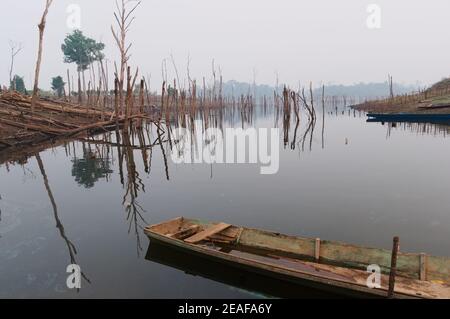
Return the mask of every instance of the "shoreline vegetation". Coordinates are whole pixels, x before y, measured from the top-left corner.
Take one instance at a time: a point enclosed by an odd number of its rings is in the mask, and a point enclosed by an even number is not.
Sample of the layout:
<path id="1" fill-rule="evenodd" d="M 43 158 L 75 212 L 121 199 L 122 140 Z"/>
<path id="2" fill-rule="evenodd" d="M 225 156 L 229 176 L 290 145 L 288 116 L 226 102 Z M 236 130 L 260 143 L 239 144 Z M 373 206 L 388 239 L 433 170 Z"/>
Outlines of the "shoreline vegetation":
<path id="1" fill-rule="evenodd" d="M 437 115 L 442 114 L 450 114 L 450 77 L 435 84 L 430 88 L 425 90 L 408 94 L 398 95 L 394 96 L 393 91 L 388 98 L 369 101 L 359 104 L 353 106 L 354 109 L 370 113 L 387 114 L 416 114 L 420 115 L 433 114 Z"/>

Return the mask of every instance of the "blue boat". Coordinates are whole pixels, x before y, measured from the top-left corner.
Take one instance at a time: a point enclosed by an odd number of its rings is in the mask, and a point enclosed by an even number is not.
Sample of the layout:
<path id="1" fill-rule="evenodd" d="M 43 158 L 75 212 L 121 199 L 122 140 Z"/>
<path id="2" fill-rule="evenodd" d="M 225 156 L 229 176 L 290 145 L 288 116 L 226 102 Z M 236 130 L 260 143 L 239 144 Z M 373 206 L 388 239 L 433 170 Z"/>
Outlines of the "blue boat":
<path id="1" fill-rule="evenodd" d="M 368 118 L 367 122 L 398 122 L 421 123 L 446 124 L 450 124 L 450 114 L 422 114 L 400 113 L 395 113 L 391 114 L 385 113 L 367 113 Z"/>

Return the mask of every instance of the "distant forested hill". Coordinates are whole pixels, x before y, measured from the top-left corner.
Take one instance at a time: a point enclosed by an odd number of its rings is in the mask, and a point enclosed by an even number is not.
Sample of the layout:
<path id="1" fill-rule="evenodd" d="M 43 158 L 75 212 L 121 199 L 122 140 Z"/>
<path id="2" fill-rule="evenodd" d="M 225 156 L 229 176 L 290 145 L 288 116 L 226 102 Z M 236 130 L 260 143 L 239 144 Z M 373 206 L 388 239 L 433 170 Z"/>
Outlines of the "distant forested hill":
<path id="1" fill-rule="evenodd" d="M 361 83 L 350 85 L 325 85 L 326 95 L 333 96 L 340 96 L 347 95 L 345 96 L 364 97 L 371 98 L 378 97 L 389 96 L 389 85 L 387 81 L 383 83 Z M 418 90 L 418 87 L 409 85 L 407 86 L 399 84 L 394 83 L 393 88 L 394 90 L 394 94 L 399 94 L 410 93 Z"/>
<path id="2" fill-rule="evenodd" d="M 382 83 L 359 83 L 351 85 L 325 85 L 326 96 L 348 96 L 370 98 L 389 96 L 389 89 L 388 82 Z M 225 96 L 237 96 L 251 94 L 260 97 L 265 95 L 268 96 L 273 96 L 275 88 L 274 86 L 264 85 L 254 85 L 249 83 L 233 81 L 224 82 L 223 91 Z M 418 90 L 418 86 L 395 84 L 394 82 L 394 94 L 401 94 L 408 93 Z M 322 89 L 317 87 L 314 92 L 315 95 L 321 95 Z M 279 90 L 281 91 L 283 86 L 281 84 Z"/>

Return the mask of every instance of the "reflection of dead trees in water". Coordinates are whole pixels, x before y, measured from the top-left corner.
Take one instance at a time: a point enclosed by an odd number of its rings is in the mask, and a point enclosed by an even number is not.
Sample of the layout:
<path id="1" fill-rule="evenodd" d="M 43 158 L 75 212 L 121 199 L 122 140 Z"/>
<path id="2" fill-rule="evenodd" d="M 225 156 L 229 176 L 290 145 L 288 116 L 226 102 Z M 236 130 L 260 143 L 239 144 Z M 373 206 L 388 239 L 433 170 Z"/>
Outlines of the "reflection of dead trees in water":
<path id="1" fill-rule="evenodd" d="M 66 243 L 69 252 L 70 260 L 70 264 L 77 264 L 75 256 L 77 255 L 77 251 L 75 246 L 66 236 L 64 227 L 59 217 L 58 212 L 57 205 L 50 187 L 49 181 L 45 169 L 43 162 L 39 154 L 37 153 L 36 158 L 40 171 L 44 181 L 44 184 L 48 194 L 53 210 L 56 223 L 56 227 L 58 228 L 60 235 Z M 82 278 L 85 279 L 89 283 L 91 282 L 84 273 L 85 272 L 81 272 Z"/>
<path id="2" fill-rule="evenodd" d="M 345 95 L 341 96 L 333 95 L 334 96 L 330 96 L 326 97 L 326 112 L 331 115 L 335 115 L 337 117 L 340 115 L 344 115 L 346 111 L 349 111 L 354 108 L 352 107 L 362 102 L 361 97 L 353 96 L 349 96 Z"/>
<path id="3" fill-rule="evenodd" d="M 254 110 L 253 97 L 250 95 L 245 96 L 243 94 L 240 99 L 240 103 L 241 117 L 242 128 L 244 128 L 246 123 L 247 124 L 252 125 L 253 114 Z"/>
<path id="4" fill-rule="evenodd" d="M 167 156 L 163 145 L 162 136 L 162 132 L 160 127 L 158 125 L 157 129 L 157 133 L 159 144 L 161 148 L 161 152 L 163 157 L 165 168 L 166 179 L 169 181 L 170 179 L 169 173 Z M 170 141 L 170 136 L 169 139 Z M 169 132 L 169 129 L 168 130 Z"/>
<path id="5" fill-rule="evenodd" d="M 143 129 L 138 129 L 136 133 L 137 136 L 139 141 L 139 145 L 141 146 L 141 153 L 145 172 L 148 174 L 150 173 L 152 148 L 151 147 L 148 151 L 147 147 Z M 149 151 L 150 153 L 150 160 L 149 157 Z"/>
<path id="6" fill-rule="evenodd" d="M 201 119 L 205 130 L 209 128 L 219 128 L 222 132 L 224 127 L 228 125 L 234 127 L 239 125 L 243 128 L 254 125 L 254 113 L 255 107 L 250 96 L 245 96 L 241 95 L 239 102 L 234 105 L 225 105 L 220 108 L 208 108 L 204 110 L 199 110 L 198 114 L 193 117 Z"/>
<path id="7" fill-rule="evenodd" d="M 166 131 L 161 127 L 161 123 L 155 122 L 142 121 L 137 125 L 129 125 L 127 129 L 118 130 L 115 132 L 106 133 L 99 138 L 99 136 L 81 140 L 100 149 L 106 148 L 112 151 L 117 149 L 117 156 L 121 183 L 124 189 L 124 194 L 122 200 L 122 204 L 124 207 L 128 224 L 128 232 L 133 233 L 136 237 L 136 246 L 138 257 L 142 251 L 141 238 L 141 230 L 149 224 L 145 217 L 146 211 L 138 201 L 140 194 L 147 191 L 144 184 L 137 167 L 138 158 L 141 157 L 143 166 L 146 174 L 150 174 L 151 170 L 154 147 L 161 147 L 162 154 L 165 165 L 166 176 L 169 178 L 169 174 L 168 163 L 164 146 L 167 141 L 164 137 Z"/>
<path id="8" fill-rule="evenodd" d="M 450 134 L 450 124 L 420 123 L 413 123 L 405 122 L 401 123 L 391 122 L 383 122 L 380 124 L 387 126 L 386 134 L 386 138 L 390 138 L 394 130 L 398 130 L 410 132 L 423 136 L 446 137 Z"/>
<path id="9" fill-rule="evenodd" d="M 123 130 L 121 136 L 122 144 L 117 145 L 120 158 L 119 159 L 120 165 L 125 167 L 126 171 L 122 184 L 125 189 L 125 193 L 123 197 L 122 204 L 125 208 L 126 218 L 129 223 L 128 232 L 130 233 L 133 231 L 136 237 L 136 250 L 139 257 L 142 250 L 141 239 L 141 232 L 148 223 L 144 216 L 146 212 L 138 201 L 139 194 L 146 192 L 145 186 L 137 169 L 135 157 L 135 152 L 139 151 L 142 158 L 144 169 L 150 175 L 153 155 L 153 147 L 160 145 L 165 167 L 166 178 L 169 179 L 168 163 L 163 143 L 164 130 L 161 128 L 159 123 L 141 123 L 141 126 L 130 126 L 128 130 Z M 152 143 L 152 130 L 155 126 L 157 136 Z"/>
<path id="10" fill-rule="evenodd" d="M 110 157 L 110 150 L 108 145 L 93 145 L 82 142 L 82 155 L 79 159 L 75 152 L 72 161 L 72 176 L 75 177 L 75 181 L 81 186 L 83 186 L 88 189 L 94 187 L 95 183 L 100 179 L 104 179 L 109 180 L 110 176 L 113 172 L 110 166 L 111 162 Z"/>
<path id="11" fill-rule="evenodd" d="M 277 128 L 278 128 L 279 124 L 280 114 L 279 97 L 280 98 L 277 91 L 274 91 L 274 102 L 275 112 L 274 127 Z"/>
<path id="12" fill-rule="evenodd" d="M 174 113 L 170 113 L 169 117 L 164 120 L 167 128 L 167 135 L 169 142 L 172 141 L 172 130 L 180 128 L 189 128 L 191 131 L 195 126 L 194 122 L 198 121 L 202 123 L 203 129 L 204 131 L 210 128 L 218 128 L 222 131 L 225 126 L 229 126 L 234 127 L 238 125 L 243 128 L 253 125 L 255 116 L 255 105 L 251 96 L 242 95 L 238 100 L 233 103 L 228 103 L 229 100 L 222 96 L 221 98 L 223 102 L 222 106 L 215 106 L 208 104 L 202 104 L 198 107 L 187 107 L 186 103 L 190 103 L 183 93 L 180 99 L 180 107 L 178 112 Z M 173 144 L 169 144 L 172 151 Z M 182 102 L 184 98 L 187 102 Z"/>
<path id="13" fill-rule="evenodd" d="M 308 133 L 310 137 L 309 140 L 309 146 L 310 152 L 312 149 L 312 145 L 314 132 L 316 121 L 315 119 L 312 119 L 309 123 L 307 128 L 301 140 L 302 147 L 302 151 L 304 151 L 305 147 L 305 143 L 308 137 Z"/>
<path id="14" fill-rule="evenodd" d="M 140 237 L 140 231 L 148 224 L 143 215 L 146 212 L 137 200 L 140 191 L 145 192 L 145 186 L 142 181 L 136 168 L 134 157 L 134 151 L 131 146 L 132 144 L 130 137 L 126 131 L 124 131 L 123 136 L 124 149 L 122 155 L 125 160 L 127 172 L 125 184 L 125 189 L 126 191 L 123 197 L 122 206 L 124 204 L 127 215 L 127 220 L 129 224 L 128 232 L 130 233 L 132 228 L 136 236 L 137 244 L 137 254 L 139 256 L 142 249 Z M 144 226 L 140 224 L 144 222 Z"/>
<path id="15" fill-rule="evenodd" d="M 136 72 L 132 75 L 131 68 L 128 63 L 130 57 L 129 52 L 131 44 L 127 45 L 126 40 L 128 30 L 134 19 L 131 15 L 137 8 L 141 2 L 137 1 L 128 7 L 131 2 L 122 0 L 122 6 L 117 5 L 117 11 L 115 15 L 118 31 L 112 27 L 111 29 L 115 39 L 121 55 L 120 69 L 115 71 L 115 105 L 116 119 L 119 115 L 119 112 L 125 112 L 125 122 L 121 136 L 119 132 L 119 127 L 116 121 L 116 133 L 117 147 L 119 155 L 119 167 L 122 185 L 126 188 L 122 203 L 125 207 L 129 224 L 128 233 L 133 229 L 136 235 L 137 249 L 138 257 L 142 249 L 139 228 L 144 229 L 139 223 L 147 224 L 143 215 L 145 211 L 137 201 L 140 191 L 145 192 L 145 186 L 137 171 L 134 156 L 134 137 L 136 134 L 140 144 L 142 158 L 146 172 L 150 173 L 150 165 L 143 130 L 144 119 L 134 121 L 131 119 L 134 112 L 143 113 L 145 108 L 144 104 L 145 100 L 144 96 L 145 80 L 141 78 L 138 92 L 135 92 L 136 82 L 139 75 L 139 68 L 136 68 Z M 123 166 L 124 162 L 127 171 L 126 176 L 123 173 Z M 125 101 L 123 95 L 124 85 L 126 89 Z M 149 99 L 147 88 L 147 101 Z M 126 83 L 124 83 L 125 77 L 126 70 Z"/>
<path id="16" fill-rule="evenodd" d="M 291 107 L 290 94 L 289 90 L 285 87 L 284 86 L 283 95 L 283 122 L 284 142 L 284 146 L 286 147 L 289 141 L 289 135 L 291 120 Z"/>
<path id="17" fill-rule="evenodd" d="M 119 163 L 119 167 L 121 178 L 121 183 L 124 184 L 123 173 L 123 165 L 126 161 L 127 150 L 140 151 L 145 172 L 148 174 L 151 172 L 151 163 L 153 155 L 153 148 L 156 146 L 161 146 L 169 140 L 163 138 L 166 131 L 161 128 L 161 123 L 151 122 L 143 122 L 137 126 L 134 125 L 129 127 L 128 131 L 124 130 L 115 131 L 115 141 L 112 140 L 114 133 L 106 133 L 102 135 L 101 139 L 92 137 L 84 139 L 77 139 L 80 141 L 95 145 L 98 150 L 103 150 L 103 148 L 98 149 L 99 145 L 106 146 L 111 153 L 114 149 L 117 149 L 117 156 Z M 152 143 L 153 125 L 156 129 L 158 135 Z M 165 161 L 167 164 L 167 159 L 164 152 L 163 156 Z"/>
<path id="18" fill-rule="evenodd" d="M 296 124 L 294 132 L 294 136 L 292 141 L 291 144 L 291 149 L 294 150 L 295 148 L 296 143 L 297 139 L 297 132 L 300 125 L 300 119 L 299 100 L 298 96 L 295 92 L 291 92 L 291 96 L 293 104 L 293 107 L 296 118 Z"/>

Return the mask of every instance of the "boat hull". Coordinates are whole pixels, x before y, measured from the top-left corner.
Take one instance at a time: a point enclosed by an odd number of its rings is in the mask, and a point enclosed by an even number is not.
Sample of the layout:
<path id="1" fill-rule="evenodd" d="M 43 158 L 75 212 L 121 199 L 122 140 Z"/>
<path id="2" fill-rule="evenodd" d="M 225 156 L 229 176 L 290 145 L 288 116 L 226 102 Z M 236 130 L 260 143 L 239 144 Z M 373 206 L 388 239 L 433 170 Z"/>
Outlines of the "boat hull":
<path id="1" fill-rule="evenodd" d="M 293 282 L 265 274 L 256 272 L 251 269 L 240 267 L 228 262 L 213 258 L 209 258 L 201 254 L 193 253 L 188 250 L 178 248 L 156 240 L 151 239 L 148 248 L 146 256 L 146 260 L 181 271 L 190 276 L 199 277 L 206 279 L 245 291 L 251 296 L 271 298 L 298 299 L 341 299 L 346 297 L 341 294 L 333 293 L 298 284 Z"/>
<path id="2" fill-rule="evenodd" d="M 311 288 L 344 296 L 385 298 L 388 293 L 391 253 L 387 250 L 357 246 L 339 242 L 291 236 L 267 231 L 236 226 L 223 223 L 212 223 L 180 217 L 175 219 L 145 228 L 145 232 L 151 240 L 167 245 L 195 256 L 204 258 L 246 271 Z M 398 253 L 397 270 L 394 298 L 450 298 L 450 287 L 448 279 L 450 263 L 449 258 L 429 256 L 425 254 L 402 253 Z M 369 265 L 377 265 L 380 270 L 380 288 L 369 288 L 367 282 L 372 273 L 367 271 Z"/>
<path id="3" fill-rule="evenodd" d="M 173 240 L 165 236 L 154 233 L 147 233 L 148 237 L 153 241 L 161 245 L 167 246 L 182 252 L 191 254 L 197 258 L 202 258 L 214 262 L 218 262 L 228 267 L 243 271 L 257 274 L 262 276 L 284 281 L 297 285 L 300 287 L 313 289 L 312 296 L 313 299 L 317 291 L 332 295 L 338 298 L 362 298 L 366 299 L 371 298 L 386 298 L 386 292 L 361 286 L 313 276 L 305 273 L 301 273 L 275 267 L 232 256 L 193 245 L 187 244 L 177 240 Z M 409 299 L 417 299 L 418 297 L 400 294 L 395 294 L 394 298 Z"/>
<path id="4" fill-rule="evenodd" d="M 398 113 L 396 114 L 371 113 L 367 114 L 368 118 L 367 122 L 395 122 L 418 123 L 423 123 L 444 124 L 450 124 L 450 114 L 404 114 Z"/>

